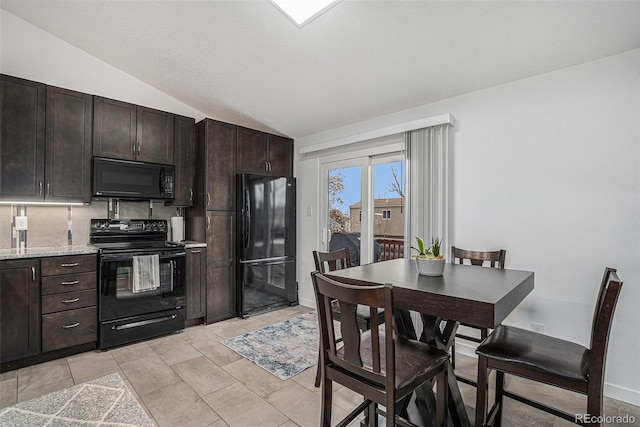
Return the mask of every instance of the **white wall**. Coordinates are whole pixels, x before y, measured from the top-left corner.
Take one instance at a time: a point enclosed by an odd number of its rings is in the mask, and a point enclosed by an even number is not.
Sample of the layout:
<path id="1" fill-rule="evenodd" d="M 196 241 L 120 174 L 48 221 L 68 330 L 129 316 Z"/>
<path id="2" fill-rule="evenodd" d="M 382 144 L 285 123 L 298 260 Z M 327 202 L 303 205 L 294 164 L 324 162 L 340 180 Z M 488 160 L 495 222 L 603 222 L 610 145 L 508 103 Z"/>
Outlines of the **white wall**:
<path id="1" fill-rule="evenodd" d="M 546 333 L 588 345 L 592 314 L 599 283 L 605 266 L 617 267 L 624 284 L 611 335 L 608 359 L 605 394 L 640 406 L 639 330 L 640 326 L 640 49 L 615 56 L 472 93 L 421 107 L 296 140 L 296 147 L 332 140 L 399 123 L 449 112 L 457 119 L 453 130 L 454 164 L 454 239 L 456 246 L 482 249 L 507 248 L 507 268 L 535 271 L 535 289 L 505 323 L 529 328 L 532 321 L 543 323 Z M 318 193 L 307 189 L 319 188 L 318 157 L 296 157 L 294 168 L 298 179 L 299 197 L 299 277 L 301 303 L 314 306 L 309 273 L 313 268 L 311 251 L 317 247 L 317 221 Z M 307 205 L 313 207 L 314 217 L 307 217 Z"/>
<path id="2" fill-rule="evenodd" d="M 4 10 L 0 10 L 0 72 L 6 74 L 95 95 L 103 96 L 194 118 L 198 121 L 203 118 L 204 114 L 118 69 L 42 30 Z"/>

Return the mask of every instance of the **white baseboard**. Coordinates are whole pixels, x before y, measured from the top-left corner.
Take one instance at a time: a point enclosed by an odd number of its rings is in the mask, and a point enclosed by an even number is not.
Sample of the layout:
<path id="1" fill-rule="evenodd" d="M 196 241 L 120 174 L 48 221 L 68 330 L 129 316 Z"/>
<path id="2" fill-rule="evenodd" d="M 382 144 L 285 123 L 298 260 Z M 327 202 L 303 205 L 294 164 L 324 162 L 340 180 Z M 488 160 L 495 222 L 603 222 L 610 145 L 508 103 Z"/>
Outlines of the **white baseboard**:
<path id="1" fill-rule="evenodd" d="M 300 297 L 298 301 L 299 305 L 300 305 L 314 309 L 316 309 L 316 302 L 315 300 L 305 299 L 300 299 Z"/>
<path id="2" fill-rule="evenodd" d="M 607 397 L 614 399 L 637 406 L 640 406 L 640 391 L 631 389 L 605 382 L 604 390 L 603 394 Z M 462 340 L 456 340 L 456 353 L 459 354 L 477 359 L 475 352 L 476 345 L 469 344 Z"/>

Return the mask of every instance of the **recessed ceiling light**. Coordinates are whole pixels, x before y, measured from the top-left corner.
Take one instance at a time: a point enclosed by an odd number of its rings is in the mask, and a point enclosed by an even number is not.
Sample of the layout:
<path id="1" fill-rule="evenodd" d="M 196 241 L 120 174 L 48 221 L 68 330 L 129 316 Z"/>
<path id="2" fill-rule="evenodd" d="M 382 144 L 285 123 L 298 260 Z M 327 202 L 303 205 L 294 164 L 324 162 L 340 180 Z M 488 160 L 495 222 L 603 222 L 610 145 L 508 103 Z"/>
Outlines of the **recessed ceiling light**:
<path id="1" fill-rule="evenodd" d="M 270 0 L 271 3 L 286 16 L 300 28 L 307 24 L 340 2 L 342 0 Z"/>

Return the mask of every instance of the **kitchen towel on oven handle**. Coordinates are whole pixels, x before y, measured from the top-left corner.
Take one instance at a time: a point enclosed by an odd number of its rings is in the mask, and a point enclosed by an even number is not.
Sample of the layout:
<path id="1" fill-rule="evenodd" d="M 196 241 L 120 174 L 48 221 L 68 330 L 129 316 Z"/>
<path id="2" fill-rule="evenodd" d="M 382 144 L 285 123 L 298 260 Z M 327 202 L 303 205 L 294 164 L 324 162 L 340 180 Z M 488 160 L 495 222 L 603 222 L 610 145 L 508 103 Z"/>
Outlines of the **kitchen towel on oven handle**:
<path id="1" fill-rule="evenodd" d="M 134 256 L 132 261 L 133 271 L 133 293 L 138 293 L 152 291 L 156 290 L 159 286 L 160 279 L 159 256 L 155 255 Z"/>

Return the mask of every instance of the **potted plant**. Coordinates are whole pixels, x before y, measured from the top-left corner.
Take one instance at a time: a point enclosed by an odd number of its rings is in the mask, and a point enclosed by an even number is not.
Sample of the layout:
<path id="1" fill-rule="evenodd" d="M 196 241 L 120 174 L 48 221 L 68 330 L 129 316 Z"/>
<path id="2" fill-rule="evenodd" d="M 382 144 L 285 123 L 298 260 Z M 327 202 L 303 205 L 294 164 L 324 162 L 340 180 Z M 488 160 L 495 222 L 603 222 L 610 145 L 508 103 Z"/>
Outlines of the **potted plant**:
<path id="1" fill-rule="evenodd" d="M 441 255 L 441 240 L 438 238 L 432 239 L 430 246 L 427 247 L 423 239 L 419 237 L 416 237 L 417 247 L 410 247 L 418 252 L 418 254 L 412 256 L 416 261 L 417 268 L 419 274 L 429 276 L 441 276 L 443 273 L 445 265 L 445 260 L 443 255 Z"/>

